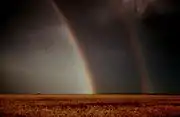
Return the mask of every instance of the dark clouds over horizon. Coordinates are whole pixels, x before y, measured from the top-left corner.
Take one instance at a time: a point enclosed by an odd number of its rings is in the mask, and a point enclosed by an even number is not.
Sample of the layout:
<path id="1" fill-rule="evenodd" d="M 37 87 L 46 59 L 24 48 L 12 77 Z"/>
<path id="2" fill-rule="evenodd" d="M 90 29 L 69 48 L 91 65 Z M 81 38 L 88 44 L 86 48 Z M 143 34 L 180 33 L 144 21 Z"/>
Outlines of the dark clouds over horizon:
<path id="1" fill-rule="evenodd" d="M 82 90 L 82 85 L 84 81 L 81 81 L 80 84 L 72 82 L 70 77 L 74 77 L 75 72 L 82 72 L 74 70 L 71 66 L 76 61 L 70 47 L 69 46 L 63 37 L 64 33 L 57 25 L 61 25 L 56 14 L 53 10 L 48 0 L 47 1 L 39 0 L 40 1 L 33 0 L 29 1 L 17 0 L 18 2 L 7 3 L 7 7 L 1 10 L 3 18 L 1 22 L 1 37 L 1 60 L 2 64 L 1 71 L 1 76 L 2 92 L 13 93 L 24 92 L 22 93 L 36 92 L 40 91 L 46 93 L 77 93 Z M 93 79 L 97 93 L 141 93 L 142 79 L 140 74 L 138 71 L 138 63 L 134 55 L 129 39 L 129 31 L 123 21 L 123 16 L 117 16 L 116 9 L 112 9 L 108 0 L 94 0 L 90 1 L 82 0 L 71 1 L 65 0 L 55 0 L 55 2 L 66 18 L 76 35 L 81 47 L 84 51 L 94 78 Z M 152 92 L 157 93 L 180 93 L 180 76 L 178 44 L 179 32 L 178 27 L 179 23 L 178 18 L 179 13 L 176 9 L 176 12 L 155 15 L 153 14 L 144 19 L 138 19 L 136 22 L 136 32 L 138 32 L 139 39 L 139 43 L 142 47 L 143 57 L 145 57 L 146 65 L 149 75 L 149 80 L 144 85 L 152 84 Z M 64 73 L 59 83 L 56 74 Z M 14 78 L 18 79 L 18 77 L 25 79 L 21 81 L 11 80 Z M 71 81 L 74 85 L 74 90 L 71 91 L 73 85 L 69 85 Z M 19 72 L 17 66 L 22 66 L 21 70 Z M 46 82 L 47 86 L 43 86 L 41 82 Z M 52 84 L 53 88 L 49 88 L 50 84 Z M 78 68 L 78 63 L 74 66 Z M 67 70 L 63 68 L 67 65 Z M 63 61 L 68 60 L 67 64 Z M 29 74 L 24 72 L 28 70 Z M 58 40 L 61 36 L 62 40 Z M 33 57 L 34 55 L 34 59 L 28 59 Z M 22 69 L 26 69 L 23 73 Z M 24 90 L 20 89 L 24 86 Z M 14 69 L 13 73 L 10 71 Z M 37 74 L 34 76 L 30 74 Z"/>

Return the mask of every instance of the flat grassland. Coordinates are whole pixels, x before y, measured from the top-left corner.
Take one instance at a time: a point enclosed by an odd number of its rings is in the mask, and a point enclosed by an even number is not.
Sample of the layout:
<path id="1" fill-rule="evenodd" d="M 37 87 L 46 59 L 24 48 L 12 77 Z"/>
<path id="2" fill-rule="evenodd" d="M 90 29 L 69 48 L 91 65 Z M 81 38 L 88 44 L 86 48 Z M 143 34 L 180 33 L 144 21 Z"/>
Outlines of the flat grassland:
<path id="1" fill-rule="evenodd" d="M 180 96 L 171 95 L 167 96 L 163 95 L 0 95 L 0 117 L 57 117 L 78 117 L 76 116 L 85 117 L 180 117 Z"/>

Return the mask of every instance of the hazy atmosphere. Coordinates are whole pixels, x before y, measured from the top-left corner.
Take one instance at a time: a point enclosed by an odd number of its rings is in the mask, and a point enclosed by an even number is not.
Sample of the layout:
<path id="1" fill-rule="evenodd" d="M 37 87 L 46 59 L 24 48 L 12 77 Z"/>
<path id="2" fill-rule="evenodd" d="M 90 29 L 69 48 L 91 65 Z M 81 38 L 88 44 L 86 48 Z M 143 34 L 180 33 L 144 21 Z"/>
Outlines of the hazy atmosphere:
<path id="1" fill-rule="evenodd" d="M 72 2 L 71 0 L 13 0 L 8 0 L 2 3 L 1 11 L 0 56 L 0 93 L 36 93 L 38 92 L 48 94 L 71 94 L 116 93 L 173 93 L 180 94 L 180 67 L 178 46 L 179 30 L 179 10 L 176 2 L 163 2 L 160 0 L 152 5 L 152 10 L 147 4 L 143 5 L 138 2 L 134 11 L 134 6 L 125 0 L 120 2 L 116 0 L 77 0 Z M 144 14 L 146 8 L 151 10 Z"/>

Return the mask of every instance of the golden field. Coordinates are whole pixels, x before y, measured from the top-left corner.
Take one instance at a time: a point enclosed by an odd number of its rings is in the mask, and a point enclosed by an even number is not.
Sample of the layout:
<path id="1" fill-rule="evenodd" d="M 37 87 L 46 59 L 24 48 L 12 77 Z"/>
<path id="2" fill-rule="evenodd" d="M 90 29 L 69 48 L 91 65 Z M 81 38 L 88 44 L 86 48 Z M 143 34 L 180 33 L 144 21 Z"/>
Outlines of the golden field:
<path id="1" fill-rule="evenodd" d="M 153 95 L 0 95 L 0 116 L 5 117 L 65 117 L 78 117 L 76 116 L 85 117 L 180 117 L 180 96 L 173 96 Z"/>

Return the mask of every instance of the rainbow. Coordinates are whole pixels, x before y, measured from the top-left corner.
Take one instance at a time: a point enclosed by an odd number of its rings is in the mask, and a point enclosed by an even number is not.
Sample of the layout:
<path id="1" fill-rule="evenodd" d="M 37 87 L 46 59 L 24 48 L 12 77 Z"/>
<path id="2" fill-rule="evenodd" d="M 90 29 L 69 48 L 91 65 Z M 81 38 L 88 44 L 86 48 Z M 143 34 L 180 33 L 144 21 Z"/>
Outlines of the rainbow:
<path id="1" fill-rule="evenodd" d="M 68 40 L 69 42 L 80 59 L 80 61 L 83 66 L 83 71 L 85 71 L 85 81 L 88 85 L 87 87 L 86 85 L 86 89 L 89 91 L 86 93 L 90 94 L 94 94 L 95 92 L 95 90 L 94 85 L 92 80 L 93 78 L 92 74 L 89 69 L 88 63 L 83 51 L 80 46 L 77 40 L 74 32 L 70 26 L 69 24 L 68 26 L 67 20 L 62 14 L 56 5 L 53 1 L 51 1 L 53 8 L 55 11 L 59 19 L 63 19 L 62 18 L 64 19 L 62 20 L 66 22 L 64 23 L 68 30 L 67 29 L 68 33 Z"/>
<path id="2" fill-rule="evenodd" d="M 135 25 L 131 24 L 129 25 L 128 25 L 130 33 L 130 41 L 133 51 L 136 61 L 137 68 L 140 75 L 141 81 L 141 93 L 145 94 L 148 93 L 153 93 L 153 90 L 152 83 L 151 83 L 149 74 L 146 64 L 145 57 L 143 53 L 143 49 L 141 43 L 142 42 L 139 42 L 138 32 L 135 30 L 137 30 Z"/>
<path id="3" fill-rule="evenodd" d="M 95 91 L 92 79 L 93 78 L 92 74 L 89 69 L 88 62 L 85 60 L 87 60 L 84 54 L 83 49 L 81 49 L 80 45 L 78 43 L 77 39 L 74 37 L 76 37 L 73 32 L 71 28 L 67 28 L 70 30 L 69 37 L 69 41 L 72 43 L 70 44 L 74 46 L 73 47 L 77 52 L 77 53 L 80 58 L 83 65 L 84 71 L 85 69 L 85 74 L 86 76 L 85 77 L 87 81 L 85 81 L 89 84 L 88 89 L 90 89 L 90 93 L 92 94 L 96 92 Z"/>

